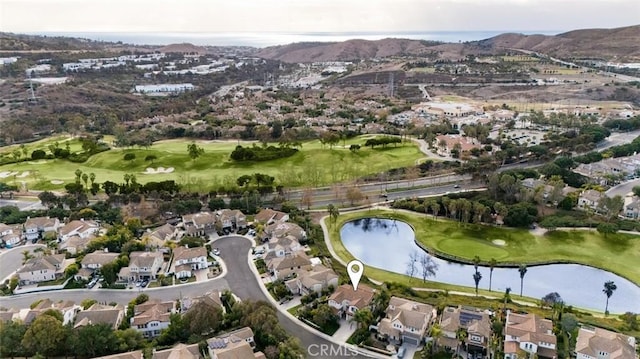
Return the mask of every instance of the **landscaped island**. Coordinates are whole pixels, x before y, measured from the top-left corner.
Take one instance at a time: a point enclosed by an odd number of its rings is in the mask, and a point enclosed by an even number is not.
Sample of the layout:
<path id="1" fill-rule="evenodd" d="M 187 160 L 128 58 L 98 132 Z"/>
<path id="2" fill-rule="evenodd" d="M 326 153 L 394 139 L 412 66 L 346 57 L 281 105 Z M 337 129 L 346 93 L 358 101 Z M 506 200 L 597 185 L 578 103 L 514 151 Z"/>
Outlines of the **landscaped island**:
<path id="1" fill-rule="evenodd" d="M 331 242 L 337 255 L 345 261 L 354 258 L 344 246 L 340 238 L 340 229 L 346 222 L 367 217 L 390 218 L 406 222 L 414 228 L 417 242 L 431 252 L 443 254 L 447 257 L 472 264 L 475 256 L 481 257 L 481 264 L 487 264 L 493 257 L 498 262 L 497 266 L 527 264 L 571 263 L 582 264 L 612 272 L 628 279 L 637 285 L 640 283 L 640 269 L 637 265 L 637 258 L 640 258 L 640 240 L 638 236 L 620 233 L 604 235 L 595 231 L 580 230 L 570 231 L 554 231 L 541 235 L 533 235 L 529 230 L 496 227 L 472 224 L 461 224 L 443 219 L 435 220 L 431 217 L 399 211 L 379 210 L 367 210 L 338 216 L 335 225 L 327 218 L 326 223 L 330 232 Z M 388 280 L 389 272 L 375 269 L 370 269 L 369 277 L 378 280 Z"/>

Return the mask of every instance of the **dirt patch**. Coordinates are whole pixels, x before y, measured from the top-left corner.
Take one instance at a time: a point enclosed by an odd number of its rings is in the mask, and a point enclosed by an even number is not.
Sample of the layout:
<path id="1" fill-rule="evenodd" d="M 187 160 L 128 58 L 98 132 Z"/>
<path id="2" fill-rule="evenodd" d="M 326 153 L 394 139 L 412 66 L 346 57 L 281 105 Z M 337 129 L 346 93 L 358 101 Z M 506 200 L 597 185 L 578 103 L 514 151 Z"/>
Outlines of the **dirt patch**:
<path id="1" fill-rule="evenodd" d="M 494 245 L 501 246 L 505 246 L 506 244 L 507 243 L 503 240 L 499 239 L 496 239 L 492 240 L 492 242 Z"/>
<path id="2" fill-rule="evenodd" d="M 64 181 L 60 180 L 51 180 L 50 183 L 55 185 L 59 185 L 64 183 Z"/>

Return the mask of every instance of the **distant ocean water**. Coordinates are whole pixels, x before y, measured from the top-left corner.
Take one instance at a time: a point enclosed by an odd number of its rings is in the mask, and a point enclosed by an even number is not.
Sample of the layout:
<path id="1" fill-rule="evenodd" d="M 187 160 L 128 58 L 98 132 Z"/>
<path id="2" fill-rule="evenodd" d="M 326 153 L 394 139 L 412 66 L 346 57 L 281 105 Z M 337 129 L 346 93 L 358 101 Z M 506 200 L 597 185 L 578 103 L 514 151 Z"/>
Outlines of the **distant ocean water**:
<path id="1" fill-rule="evenodd" d="M 282 45 L 298 42 L 334 42 L 352 39 L 377 40 L 387 38 L 403 38 L 419 40 L 426 40 L 448 42 L 461 42 L 481 40 L 508 32 L 532 34 L 554 35 L 562 31 L 427 31 L 423 32 L 303 32 L 299 33 L 287 32 L 218 32 L 214 33 L 202 32 L 59 32 L 36 33 L 38 35 L 80 37 L 90 39 L 140 45 L 162 45 L 187 42 L 197 45 L 220 46 L 249 46 L 262 48 L 267 46 Z"/>

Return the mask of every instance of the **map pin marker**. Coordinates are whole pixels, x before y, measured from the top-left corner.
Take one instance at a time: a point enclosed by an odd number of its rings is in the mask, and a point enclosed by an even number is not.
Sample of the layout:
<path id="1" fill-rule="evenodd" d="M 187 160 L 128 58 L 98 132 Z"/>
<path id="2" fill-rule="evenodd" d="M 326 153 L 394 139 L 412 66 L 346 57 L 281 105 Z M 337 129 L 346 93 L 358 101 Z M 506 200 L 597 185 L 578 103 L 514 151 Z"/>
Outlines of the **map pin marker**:
<path id="1" fill-rule="evenodd" d="M 347 264 L 347 272 L 349 276 L 355 291 L 357 291 L 357 289 L 358 285 L 363 273 L 364 267 L 362 263 L 357 260 L 353 260 Z M 357 270 L 354 269 L 354 267 L 357 267 Z"/>

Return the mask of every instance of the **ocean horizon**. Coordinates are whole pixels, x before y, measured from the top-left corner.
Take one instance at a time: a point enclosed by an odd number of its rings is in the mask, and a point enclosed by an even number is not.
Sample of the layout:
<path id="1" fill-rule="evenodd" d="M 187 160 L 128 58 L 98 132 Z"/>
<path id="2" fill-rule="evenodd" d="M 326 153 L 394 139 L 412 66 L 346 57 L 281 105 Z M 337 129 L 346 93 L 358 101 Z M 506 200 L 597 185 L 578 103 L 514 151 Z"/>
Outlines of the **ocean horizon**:
<path id="1" fill-rule="evenodd" d="M 176 43 L 189 43 L 202 46 L 247 46 L 259 48 L 303 42 L 338 42 L 352 39 L 373 40 L 378 40 L 386 38 L 403 38 L 415 40 L 426 40 L 453 43 L 482 40 L 504 33 L 519 33 L 527 35 L 535 34 L 554 35 L 563 31 L 526 31 L 508 30 L 506 31 L 435 31 L 385 32 L 262 32 L 126 32 L 50 32 L 26 33 L 32 35 L 60 36 L 85 38 L 93 40 L 115 42 L 121 42 L 125 44 L 142 45 L 166 45 Z"/>

